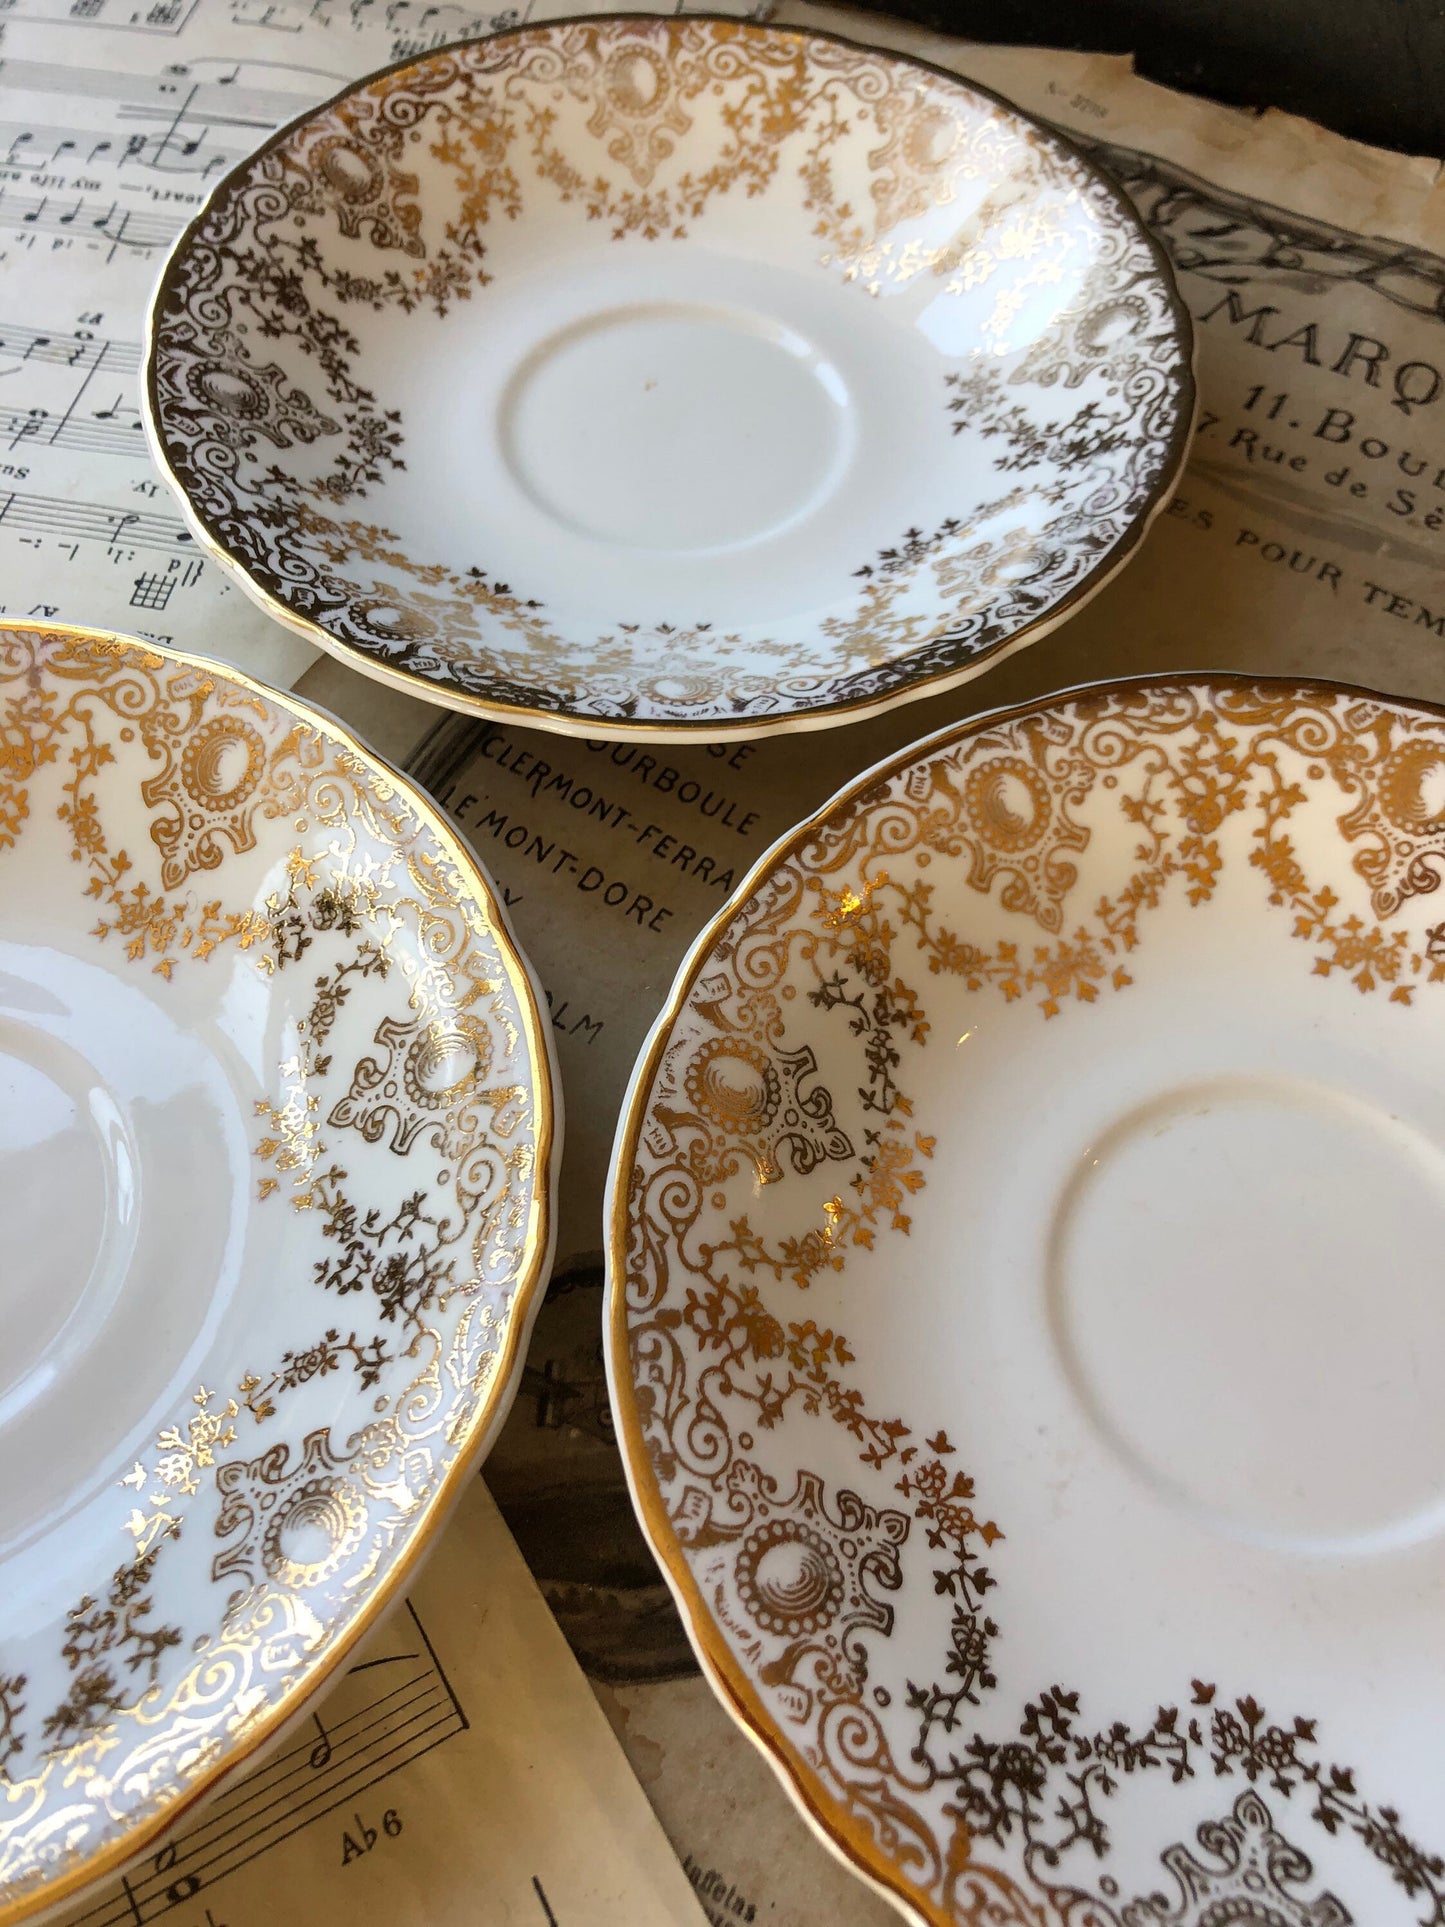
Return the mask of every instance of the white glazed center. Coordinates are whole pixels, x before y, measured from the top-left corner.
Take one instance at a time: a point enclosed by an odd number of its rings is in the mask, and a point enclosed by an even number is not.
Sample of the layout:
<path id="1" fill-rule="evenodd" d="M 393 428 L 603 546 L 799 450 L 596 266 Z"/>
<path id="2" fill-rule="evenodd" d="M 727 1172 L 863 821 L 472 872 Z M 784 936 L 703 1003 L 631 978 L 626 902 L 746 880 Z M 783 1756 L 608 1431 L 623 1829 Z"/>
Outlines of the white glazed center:
<path id="1" fill-rule="evenodd" d="M 244 1115 L 222 1063 L 138 973 L 121 975 L 51 944 L 0 940 L 0 1457 L 27 1468 L 25 1477 L 0 1482 L 0 1550 L 64 1515 L 97 1479 L 113 1476 L 115 1455 L 201 1345 L 230 1298 L 240 1258 L 250 1174 Z"/>
<path id="2" fill-rule="evenodd" d="M 124 1268 L 133 1227 L 136 1188 L 133 1150 L 117 1107 L 84 1058 L 55 1037 L 0 1014 L 0 1278 L 0 1431 L 58 1377 L 70 1340 L 82 1341 L 76 1314 L 97 1321 Z"/>
<path id="3" fill-rule="evenodd" d="M 850 436 L 846 389 L 836 369 L 792 329 L 760 316 L 688 303 L 657 303 L 599 313 L 553 335 L 521 363 L 501 398 L 501 439 L 509 468 L 536 504 L 574 532 L 657 552 L 706 552 L 774 535 L 818 505 L 836 481 L 846 460 Z"/>
<path id="4" fill-rule="evenodd" d="M 1432 1146 L 1387 1113 L 1290 1078 L 1236 1077 L 1188 1086 L 1128 1114 L 1091 1147 L 1063 1192 L 1048 1253 L 1050 1308 L 1056 1339 L 1077 1392 L 1108 1440 L 1158 1485 L 1251 1539 L 1322 1549 L 1411 1539 L 1432 1528 L 1445 1491 L 1445 1405 L 1434 1386 L 1434 1363 L 1445 1346 L 1445 1297 L 1437 1266 L 1419 1260 L 1445 1246 L 1445 1161 Z"/>

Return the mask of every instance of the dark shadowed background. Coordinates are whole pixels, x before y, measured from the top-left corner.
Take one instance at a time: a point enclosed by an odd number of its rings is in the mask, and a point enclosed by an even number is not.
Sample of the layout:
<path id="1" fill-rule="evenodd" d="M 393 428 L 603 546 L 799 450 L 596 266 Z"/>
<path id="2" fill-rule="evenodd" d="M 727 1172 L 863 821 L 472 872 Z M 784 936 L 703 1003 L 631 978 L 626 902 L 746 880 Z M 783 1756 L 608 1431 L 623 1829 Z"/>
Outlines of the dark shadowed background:
<path id="1" fill-rule="evenodd" d="M 893 13 L 936 29 L 984 41 L 1135 54 L 1138 71 L 1155 81 L 1241 107 L 1279 107 L 1312 118 L 1351 138 L 1410 153 L 1445 156 L 1445 5 L 1439 0 L 972 0 L 889 0 L 887 7 L 863 3 L 869 11 Z"/>

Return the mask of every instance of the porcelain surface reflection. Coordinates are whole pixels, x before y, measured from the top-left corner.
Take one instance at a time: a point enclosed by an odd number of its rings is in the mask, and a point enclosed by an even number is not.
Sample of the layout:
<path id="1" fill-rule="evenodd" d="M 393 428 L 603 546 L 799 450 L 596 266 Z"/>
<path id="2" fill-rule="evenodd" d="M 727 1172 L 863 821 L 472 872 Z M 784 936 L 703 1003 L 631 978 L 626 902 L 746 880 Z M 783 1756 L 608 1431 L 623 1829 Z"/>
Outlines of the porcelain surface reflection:
<path id="1" fill-rule="evenodd" d="M 220 184 L 166 266 L 151 319 L 146 399 L 154 445 L 199 534 L 271 612 L 361 668 L 436 701 L 589 735 L 754 734 L 861 714 L 963 679 L 1064 616 L 1128 555 L 1182 466 L 1193 408 L 1189 324 L 1166 265 L 1125 198 L 1063 139 L 952 75 L 832 37 L 706 17 L 616 16 L 547 24 L 460 46 L 367 80 L 282 132 Z"/>
<path id="2" fill-rule="evenodd" d="M 923 1920 L 1027 1927 L 1404 1926 L 1445 1921 L 1445 1770 L 1436 1737 L 1445 1708 L 1445 1420 L 1433 1370 L 1445 1338 L 1438 1255 L 1445 1230 L 1445 714 L 1334 686 L 1210 679 L 1109 685 L 955 727 L 880 765 L 775 848 L 690 956 L 635 1077 L 614 1156 L 609 1255 L 608 1370 L 636 1503 L 713 1681 L 828 1840 Z"/>
<path id="3" fill-rule="evenodd" d="M 328 1675 L 413 1568 L 431 1530 L 505 1413 L 549 1260 L 556 1131 L 547 1024 L 486 880 L 437 814 L 334 724 L 203 660 L 92 633 L 0 623 L 0 1639 L 0 1922 L 46 1907 L 131 1854 L 266 1739 Z"/>

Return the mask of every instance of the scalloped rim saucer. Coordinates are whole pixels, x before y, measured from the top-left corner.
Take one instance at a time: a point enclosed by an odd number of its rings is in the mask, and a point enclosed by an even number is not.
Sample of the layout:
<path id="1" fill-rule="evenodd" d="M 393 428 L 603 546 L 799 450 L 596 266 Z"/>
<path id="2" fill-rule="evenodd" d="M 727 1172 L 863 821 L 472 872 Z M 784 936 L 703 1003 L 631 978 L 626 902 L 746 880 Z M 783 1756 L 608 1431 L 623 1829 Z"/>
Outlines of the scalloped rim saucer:
<path id="1" fill-rule="evenodd" d="M 0 1278 L 0 1450 L 17 1476 L 0 1488 L 0 1923 L 47 1911 L 130 1859 L 278 1737 L 406 1584 L 510 1407 L 551 1260 L 562 1126 L 547 1008 L 485 871 L 435 807 L 337 721 L 206 658 L 98 632 L 10 621 L 0 624 L 0 693 L 7 751 L 0 781 Z"/>
<path id="2" fill-rule="evenodd" d="M 1123 565 L 1168 497 L 1186 456 L 1194 410 L 1191 325 L 1164 255 L 1125 196 L 1067 139 L 957 75 L 834 36 L 707 16 L 616 15 L 552 22 L 466 43 L 370 77 L 283 129 L 216 186 L 165 265 L 149 317 L 143 406 L 154 453 L 204 547 L 276 618 L 368 674 L 438 704 L 589 737 L 754 736 L 851 720 L 962 682 L 1059 623 Z"/>
<path id="3" fill-rule="evenodd" d="M 1407 1927 L 1445 1903 L 1437 1821 L 1445 1802 L 1437 1729 L 1445 1566 L 1445 1425 L 1429 1364 L 1445 1337 L 1436 1255 L 1445 1225 L 1445 1104 L 1434 1067 L 1445 1044 L 1445 711 L 1328 683 L 1203 675 L 1099 684 L 948 727 L 864 772 L 765 855 L 686 957 L 628 1088 L 610 1170 L 606 1358 L 619 1439 L 637 1511 L 709 1679 L 827 1845 L 918 1921 L 1120 1926 L 1157 1915 Z"/>

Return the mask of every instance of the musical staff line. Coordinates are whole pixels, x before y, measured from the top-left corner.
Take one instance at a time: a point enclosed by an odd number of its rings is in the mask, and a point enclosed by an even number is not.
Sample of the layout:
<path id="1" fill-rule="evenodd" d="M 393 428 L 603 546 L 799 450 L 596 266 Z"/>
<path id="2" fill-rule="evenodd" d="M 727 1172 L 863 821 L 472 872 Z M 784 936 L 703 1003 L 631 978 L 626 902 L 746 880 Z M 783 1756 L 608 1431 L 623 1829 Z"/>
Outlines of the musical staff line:
<path id="1" fill-rule="evenodd" d="M 283 75 L 295 85 L 248 84 L 239 65 L 230 72 L 212 77 L 182 64 L 169 68 L 165 78 L 147 84 L 133 74 L 8 57 L 4 67 L 6 93 L 60 94 L 67 98 L 109 103 L 119 116 L 165 122 L 178 114 L 190 120 L 211 120 L 267 132 L 331 90 L 345 76 L 328 71 L 266 61 L 246 63 L 255 73 Z"/>
<path id="2" fill-rule="evenodd" d="M 112 8 L 107 0 L 85 0 L 82 6 L 75 0 L 13 0 L 8 12 L 8 18 L 76 27 L 102 27 L 110 30 L 176 37 L 181 35 L 200 1 L 189 0 L 183 5 L 176 0 L 151 0 L 147 6 Z"/>
<path id="3" fill-rule="evenodd" d="M 128 458 L 142 463 L 148 460 L 148 451 L 138 411 L 133 408 L 116 409 L 87 417 L 54 415 L 44 409 L 17 410 L 0 407 L 0 444 L 12 453 L 27 447 L 66 447 L 86 452 Z"/>
<path id="4" fill-rule="evenodd" d="M 275 128 L 396 55 L 398 32 L 453 38 L 480 15 L 475 0 L 279 0 L 50 0 L 1 0 L 4 99 L 0 99 L 0 313 L 28 326 L 0 329 L 0 551 L 6 608 L 16 615 L 61 613 L 121 631 L 149 624 L 159 641 L 212 636 L 219 653 L 283 683 L 296 677 L 307 659 L 306 646 L 258 610 L 194 542 L 151 464 L 138 408 L 139 331 L 158 265 L 219 175 Z M 279 30 L 256 31 L 257 11 Z"/>
<path id="5" fill-rule="evenodd" d="M 156 549 L 170 553 L 194 553 L 196 543 L 179 519 L 148 512 L 106 508 L 101 505 L 12 491 L 0 495 L 0 529 L 19 531 L 22 535 L 99 542 L 112 546 Z"/>
<path id="6" fill-rule="evenodd" d="M 405 1734 L 408 1727 L 437 1715 L 438 1705 L 430 1676 L 424 1673 L 414 1676 L 366 1711 L 377 1718 L 361 1716 L 330 1729 L 321 1728 L 321 1741 L 309 1741 L 280 1755 L 252 1779 L 243 1782 L 236 1799 L 215 1810 L 186 1835 L 186 1860 L 194 1872 L 210 1866 L 216 1857 L 214 1850 L 244 1827 L 253 1827 L 276 1810 L 295 1811 L 295 1788 L 286 1786 L 293 1779 L 304 1789 L 311 1774 L 325 1771 L 339 1754 L 344 1761 L 348 1749 L 358 1746 L 372 1733 L 382 1728 L 390 1738 Z M 280 1769 L 289 1761 L 294 1762 L 284 1773 Z"/>
<path id="7" fill-rule="evenodd" d="M 131 179 L 137 170 L 204 183 L 211 173 L 232 163 L 250 149 L 251 141 L 218 142 L 214 137 L 217 125 L 251 127 L 250 121 L 186 116 L 183 124 L 199 130 L 186 137 L 178 137 L 179 129 L 166 123 L 159 132 L 118 133 L 115 139 L 88 137 L 76 127 L 39 124 L 24 125 L 12 119 L 0 123 L 0 165 L 39 173 L 61 167 L 94 168 L 102 159 Z M 118 121 L 162 121 L 158 112 L 122 107 L 117 114 Z"/>
<path id="8" fill-rule="evenodd" d="M 443 1737 L 442 1726 L 453 1732 L 447 1715 L 434 1712 L 428 1720 L 418 1714 L 397 1726 L 394 1743 L 370 1758 L 365 1776 L 349 1773 L 299 1799 L 268 1802 L 283 1811 L 250 1834 L 240 1834 L 203 1859 L 193 1859 L 190 1847 L 155 1872 L 145 1884 L 132 1881 L 132 1896 L 143 1920 L 151 1920 L 268 1851 L 318 1819 L 355 1799 L 359 1794 L 403 1764 L 430 1750 Z M 174 1879 L 168 1879 L 183 1863 L 185 1869 Z"/>
<path id="9" fill-rule="evenodd" d="M 392 40 L 392 58 L 409 57 L 435 48 L 459 37 L 505 29 L 523 23 L 530 13 L 532 0 L 520 6 L 489 8 L 460 4 L 453 0 L 389 0 L 380 15 Z M 238 26 L 262 28 L 279 33 L 300 35 L 315 26 L 366 33 L 377 25 L 371 9 L 353 0 L 343 8 L 325 0 L 310 0 L 310 5 L 297 5 L 294 0 L 233 0 L 232 18 Z"/>
<path id="10" fill-rule="evenodd" d="M 157 249 L 169 244 L 181 230 L 187 215 L 179 210 L 156 211 L 123 207 L 114 199 L 103 213 L 95 213 L 100 203 L 84 193 L 72 196 L 70 191 L 43 194 L 39 197 L 15 194 L 9 186 L 0 186 L 0 226 L 94 242 L 97 236 L 113 252 L 121 247 L 139 252 Z"/>
<path id="11" fill-rule="evenodd" d="M 140 365 L 141 352 L 139 344 L 81 333 L 47 332 L 17 324 L 0 322 L 0 359 L 11 357 L 23 361 L 38 361 L 83 370 L 95 369 L 103 358 L 111 372 L 127 375 L 136 373 Z"/>
<path id="12" fill-rule="evenodd" d="M 144 1927 L 222 1880 L 467 1728 L 468 1720 L 413 1606 L 406 1607 L 420 1649 L 390 1654 L 352 1667 L 326 1708 L 338 1707 L 335 1720 L 312 1714 L 312 1731 L 260 1767 L 212 1804 L 192 1826 L 170 1837 L 143 1870 L 135 1869 L 73 1923 L 77 1927 Z M 399 1667 L 406 1676 L 386 1682 Z"/>

